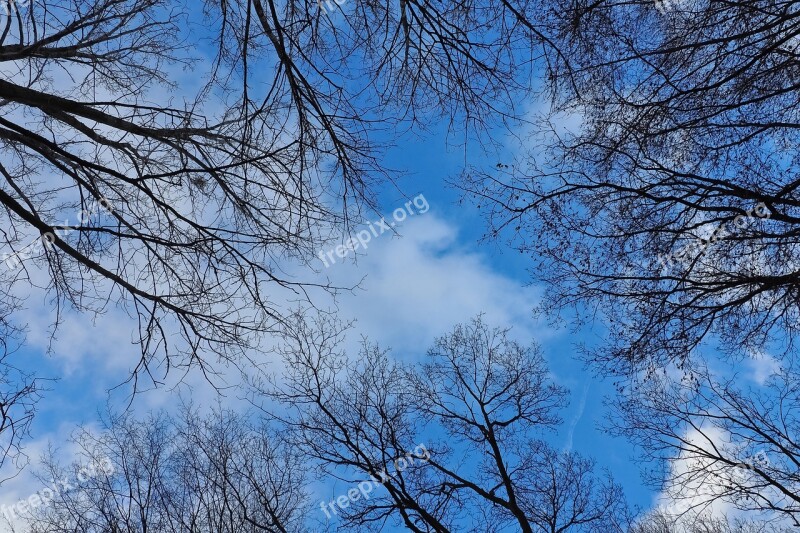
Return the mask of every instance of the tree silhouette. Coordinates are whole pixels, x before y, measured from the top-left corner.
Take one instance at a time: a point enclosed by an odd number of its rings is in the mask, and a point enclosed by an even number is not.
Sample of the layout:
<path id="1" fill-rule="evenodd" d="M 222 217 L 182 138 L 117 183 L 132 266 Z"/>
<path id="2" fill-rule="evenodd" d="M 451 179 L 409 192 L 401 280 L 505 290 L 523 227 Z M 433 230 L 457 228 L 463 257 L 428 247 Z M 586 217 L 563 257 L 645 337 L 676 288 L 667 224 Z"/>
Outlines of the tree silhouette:
<path id="1" fill-rule="evenodd" d="M 427 126 L 445 117 L 452 131 L 473 135 L 518 115 L 512 94 L 525 88 L 517 79 L 530 65 L 518 56 L 536 40 L 517 20 L 518 9 L 501 0 L 443 4 L 426 0 L 404 0 L 398 3 L 352 2 L 333 12 L 314 0 L 181 3 L 177 0 L 7 0 L 0 3 L 0 245 L 0 295 L 8 303 L 41 292 L 54 314 L 52 336 L 56 336 L 67 312 L 73 309 L 93 317 L 117 309 L 131 318 L 132 339 L 142 354 L 130 375 L 136 391 L 144 383 L 160 384 L 171 370 L 181 374 L 196 369 L 213 382 L 219 364 L 250 366 L 248 355 L 264 337 L 278 333 L 288 313 L 285 302 L 310 301 L 320 292 L 340 289 L 318 274 L 317 251 L 339 240 L 364 213 L 376 210 L 375 185 L 394 181 L 381 159 L 386 130 Z M 18 385 L 6 376 L 0 385 L 5 408 L 13 398 L 31 397 L 29 375 Z M 12 304 L 2 320 L 19 330 Z"/>
<path id="2" fill-rule="evenodd" d="M 800 522 L 800 496 L 797 489 L 800 478 L 800 451 L 796 439 L 800 401 L 800 382 L 796 365 L 792 357 L 762 385 L 745 386 L 745 376 L 738 373 L 727 376 L 712 372 L 707 365 L 698 363 L 686 379 L 654 378 L 629 388 L 618 402 L 615 415 L 610 418 L 615 431 L 630 438 L 657 468 L 650 473 L 650 481 L 667 492 L 673 500 L 692 510 L 704 511 L 717 501 L 725 502 L 739 510 L 752 513 L 767 513 L 768 517 L 783 518 L 785 524 L 796 527 Z"/>
<path id="3" fill-rule="evenodd" d="M 489 237 L 505 234 L 517 249 L 531 256 L 550 289 L 554 309 L 577 307 L 589 317 L 601 309 L 610 321 L 610 341 L 591 355 L 609 371 L 624 374 L 669 361 L 681 361 L 705 339 L 718 340 L 723 349 L 734 352 L 778 339 L 791 351 L 798 328 L 797 212 L 798 78 L 798 41 L 800 14 L 796 1 L 664 2 L 579 1 L 556 3 L 539 17 L 551 37 L 546 88 L 552 103 L 538 122 L 530 157 L 469 174 L 464 186 L 467 196 L 476 196 L 492 222 Z"/>
<path id="4" fill-rule="evenodd" d="M 337 322 L 325 317 L 307 321 L 301 317 L 287 334 L 289 345 L 283 348 L 286 374 L 275 385 L 256 387 L 255 400 L 272 397 L 291 410 L 285 417 L 279 409 L 269 408 L 267 413 L 285 425 L 294 445 L 328 474 L 342 480 L 347 488 L 378 478 L 381 485 L 366 498 L 345 498 L 341 506 L 322 501 L 320 507 L 338 515 L 342 527 L 374 531 L 395 523 L 413 531 L 499 531 L 507 528 L 532 532 L 587 531 L 616 531 L 627 522 L 626 504 L 620 488 L 607 474 L 597 473 L 593 461 L 573 452 L 559 452 L 546 443 L 545 435 L 559 424 L 558 410 L 566 403 L 566 391 L 552 383 L 537 347 L 525 348 L 507 337 L 507 331 L 489 327 L 481 318 L 457 327 L 436 341 L 421 364 L 402 364 L 391 360 L 385 352 L 365 341 L 357 358 L 349 359 L 342 348 L 343 331 Z M 421 444 L 429 457 L 399 469 L 397 461 L 413 455 Z"/>
<path id="5" fill-rule="evenodd" d="M 304 531 L 305 481 L 302 459 L 278 437 L 241 414 L 220 408 L 206 416 L 185 407 L 176 418 L 160 412 L 138 421 L 129 415 L 118 415 L 106 420 L 101 434 L 85 429 L 72 438 L 79 452 L 74 463 L 64 466 L 50 456 L 40 474 L 44 486 L 49 487 L 54 480 L 64 481 L 68 486 L 56 485 L 50 494 L 42 491 L 45 501 L 15 515 L 24 520 L 23 530 L 33 533 L 47 533 L 66 530 L 84 533 L 150 531 L 168 532 L 207 531 L 230 533 L 265 531 L 286 533 Z"/>
<path id="6" fill-rule="evenodd" d="M 50 291 L 60 315 L 65 306 L 99 314 L 118 303 L 137 321 L 142 358 L 134 373 L 158 380 L 168 368 L 198 366 L 211 373 L 208 361 L 220 357 L 233 362 L 264 333 L 274 333 L 287 313 L 280 301 L 310 298 L 316 288 L 335 290 L 329 283 L 314 281 L 309 268 L 299 274 L 288 274 L 288 265 L 311 265 L 317 251 L 366 209 L 375 209 L 373 185 L 391 180 L 380 161 L 380 145 L 370 132 L 399 123 L 421 127 L 445 113 L 454 129 L 481 128 L 514 115 L 510 94 L 521 87 L 514 75 L 527 67 L 516 59 L 516 52 L 531 45 L 510 6 L 495 0 L 446 6 L 424 0 L 388 5 L 358 2 L 347 15 L 322 10 L 316 1 L 301 0 L 281 4 L 268 0 L 205 3 L 203 14 L 174 0 L 39 0 L 26 5 L 11 2 L 0 27 L 0 62 L 7 73 L 0 82 L 0 140 L 2 144 L 0 202 L 4 208 L 3 240 L 8 249 L 2 274 L 9 288 L 41 284 Z M 187 81 L 180 70 L 189 68 L 194 77 Z"/>

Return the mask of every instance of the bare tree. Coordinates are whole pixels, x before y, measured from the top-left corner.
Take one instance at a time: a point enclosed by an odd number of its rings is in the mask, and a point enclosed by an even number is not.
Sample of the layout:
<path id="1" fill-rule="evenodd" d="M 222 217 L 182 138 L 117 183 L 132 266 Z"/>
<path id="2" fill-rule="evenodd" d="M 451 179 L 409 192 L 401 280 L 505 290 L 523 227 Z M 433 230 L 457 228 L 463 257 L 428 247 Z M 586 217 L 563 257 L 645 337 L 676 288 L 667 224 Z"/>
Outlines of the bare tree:
<path id="1" fill-rule="evenodd" d="M 54 479 L 60 481 L 45 499 L 23 516 L 31 533 L 66 531 L 83 532 L 167 532 L 210 531 L 230 533 L 266 531 L 286 533 L 304 531 L 305 483 L 301 458 L 265 428 L 252 424 L 247 416 L 220 409 L 206 417 L 186 408 L 176 420 L 160 412 L 138 421 L 127 415 L 111 418 L 103 433 L 97 434 L 84 429 L 74 440 L 79 450 L 76 462 L 65 467 L 50 458 L 40 478 L 49 487 Z"/>
<path id="2" fill-rule="evenodd" d="M 800 7 L 796 1 L 582 1 L 554 2 L 537 17 L 550 39 L 548 91 L 552 104 L 543 112 L 530 158 L 499 164 L 494 170 L 470 173 L 464 186 L 467 197 L 476 197 L 491 221 L 490 237 L 505 234 L 519 251 L 532 257 L 542 277 L 549 282 L 555 309 L 578 307 L 590 317 L 599 307 L 611 321 L 610 342 L 591 355 L 613 372 L 627 373 L 651 362 L 680 361 L 705 339 L 720 339 L 722 348 L 733 352 L 779 338 L 793 351 L 800 318 L 798 305 L 797 190 L 798 136 Z"/>
<path id="3" fill-rule="evenodd" d="M 538 37 L 518 21 L 518 9 L 503 0 L 443 4 L 427 0 L 388 3 L 354 0 L 343 6 L 314 0 L 181 3 L 176 0 L 3 0 L 0 4 L 0 198 L 1 288 L 4 300 L 43 288 L 56 313 L 54 336 L 67 308 L 96 315 L 118 307 L 130 316 L 141 357 L 131 376 L 136 386 L 141 377 L 158 384 L 172 368 L 183 372 L 195 367 L 211 378 L 219 361 L 247 366 L 245 355 L 264 335 L 277 332 L 288 311 L 283 302 L 313 299 L 315 291 L 337 289 L 313 274 L 317 251 L 337 239 L 345 240 L 352 221 L 376 207 L 373 185 L 391 180 L 380 159 L 382 145 L 372 133 L 397 126 L 423 127 L 445 116 L 453 129 L 471 133 L 517 116 L 512 93 L 525 88 L 517 80 L 530 64 L 518 54 L 529 50 Z"/>
<path id="4" fill-rule="evenodd" d="M 0 141 L 2 145 L 0 202 L 4 208 L 9 284 L 42 283 L 52 291 L 59 310 L 64 305 L 99 313 L 119 301 L 138 322 L 142 359 L 134 375 L 160 367 L 207 366 L 210 353 L 232 361 L 262 333 L 274 331 L 285 315 L 279 304 L 282 289 L 303 297 L 316 284 L 284 274 L 287 259 L 308 264 L 320 245 L 363 208 L 374 208 L 370 184 L 385 177 L 367 128 L 411 117 L 422 125 L 432 113 L 467 111 L 468 126 L 485 123 L 513 87 L 517 25 L 503 2 L 488 1 L 482 6 L 445 7 L 422 0 L 395 5 L 359 4 L 339 22 L 318 3 L 306 0 L 281 4 L 260 0 L 206 4 L 207 20 L 198 28 L 198 14 L 171 0 L 76 0 L 67 3 L 38 0 L 26 5 L 9 0 L 0 35 L 0 61 L 8 73 L 0 83 Z M 217 44 L 213 63 L 205 66 L 196 50 L 206 37 Z M 190 67 L 202 76 L 191 88 L 177 81 L 182 67 Z M 44 282 L 31 271 L 35 263 L 50 273 Z M 178 101 L 166 102 L 158 92 L 177 92 Z"/>
<path id="5" fill-rule="evenodd" d="M 525 348 L 509 339 L 505 330 L 489 328 L 479 317 L 437 340 L 420 365 L 394 363 L 385 352 L 365 341 L 357 358 L 349 359 L 343 349 L 344 332 L 336 322 L 325 317 L 308 323 L 301 318 L 287 334 L 290 341 L 285 350 L 286 374 L 275 387 L 257 387 L 256 402 L 270 395 L 292 410 L 291 416 L 272 415 L 286 425 L 293 441 L 324 472 L 342 481 L 344 497 L 321 502 L 319 513 L 339 516 L 343 528 L 365 531 L 382 530 L 394 522 L 412 531 L 499 531 L 507 529 L 545 532 L 618 530 L 626 515 L 622 491 L 609 476 L 597 473 L 593 461 L 574 453 L 555 451 L 543 438 L 559 424 L 558 411 L 566 403 L 566 391 L 552 383 L 537 347 Z"/>
<path id="6" fill-rule="evenodd" d="M 669 514 L 660 508 L 647 513 L 638 519 L 628 533 L 788 533 L 789 529 L 767 522 L 757 522 L 738 519 L 730 520 L 724 517 L 716 517 L 706 514 L 690 517 Z"/>
<path id="7" fill-rule="evenodd" d="M 771 517 L 779 516 L 796 528 L 800 522 L 800 446 L 797 442 L 800 381 L 796 366 L 787 361 L 782 370 L 773 375 L 762 387 L 743 386 L 740 374 L 726 377 L 713 374 L 707 367 L 698 365 L 687 379 L 679 381 L 667 378 L 649 380 L 629 389 L 617 405 L 617 415 L 611 418 L 614 430 L 629 437 L 658 468 L 650 473 L 649 480 L 691 510 L 703 510 L 720 500 L 742 511 L 768 513 Z"/>
<path id="8" fill-rule="evenodd" d="M 13 323 L 8 320 L 9 309 L 13 304 L 7 302 L 2 307 L 0 318 L 0 471 L 4 471 L 10 460 L 14 466 L 7 473 L 11 476 L 17 473 L 17 467 L 21 467 L 28 460 L 21 447 L 23 438 L 27 436 L 35 410 L 36 403 L 43 391 L 42 383 L 47 380 L 42 376 L 37 377 L 18 366 L 17 355 L 20 333 Z"/>
<path id="9" fill-rule="evenodd" d="M 797 527 L 797 407 L 796 340 L 800 323 L 798 253 L 798 73 L 800 54 L 800 3 L 793 1 L 589 1 L 557 2 L 538 18 L 553 38 L 548 89 L 551 105 L 544 111 L 531 156 L 470 175 L 464 187 L 485 208 L 491 223 L 490 238 L 506 235 L 517 249 L 532 257 L 549 287 L 548 304 L 558 312 L 571 308 L 591 320 L 600 310 L 608 321 L 608 342 L 589 350 L 588 357 L 607 371 L 634 379 L 621 383 L 622 400 L 615 428 L 641 445 L 645 454 L 659 465 L 650 480 L 686 506 L 703 508 L 721 500 L 749 512 L 769 511 Z M 697 348 L 716 344 L 725 355 L 738 355 L 767 345 L 784 359 L 783 371 L 764 388 L 744 388 L 735 377 L 719 377 L 697 361 L 707 354 Z"/>

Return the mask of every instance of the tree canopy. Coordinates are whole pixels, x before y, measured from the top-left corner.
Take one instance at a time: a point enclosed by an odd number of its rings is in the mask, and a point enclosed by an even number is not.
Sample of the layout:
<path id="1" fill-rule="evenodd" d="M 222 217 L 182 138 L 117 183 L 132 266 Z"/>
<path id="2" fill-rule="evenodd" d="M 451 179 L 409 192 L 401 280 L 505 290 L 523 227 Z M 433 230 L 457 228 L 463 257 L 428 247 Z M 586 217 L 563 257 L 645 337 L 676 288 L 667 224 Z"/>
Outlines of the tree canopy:
<path id="1" fill-rule="evenodd" d="M 552 98 L 538 119 L 534 146 L 530 154 L 491 170 L 478 169 L 466 178 L 465 193 L 481 199 L 494 235 L 505 235 L 516 249 L 533 257 L 538 279 L 546 279 L 556 308 L 602 309 L 611 322 L 610 339 L 592 357 L 612 372 L 623 374 L 654 364 L 682 361 L 707 339 L 734 353 L 743 346 L 757 348 L 776 340 L 784 350 L 794 350 L 798 325 L 796 235 L 797 230 L 798 34 L 798 5 L 792 1 L 745 1 L 599 2 L 558 2 L 542 21 L 550 37 L 549 81 L 542 89 Z"/>

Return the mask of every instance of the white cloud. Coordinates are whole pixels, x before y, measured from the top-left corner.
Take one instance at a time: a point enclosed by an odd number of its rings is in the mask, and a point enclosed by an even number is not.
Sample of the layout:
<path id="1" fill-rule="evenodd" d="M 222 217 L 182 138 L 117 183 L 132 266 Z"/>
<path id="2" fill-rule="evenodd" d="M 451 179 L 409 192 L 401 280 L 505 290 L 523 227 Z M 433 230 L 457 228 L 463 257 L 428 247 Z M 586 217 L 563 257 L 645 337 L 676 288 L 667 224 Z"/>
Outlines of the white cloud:
<path id="1" fill-rule="evenodd" d="M 697 457 L 691 453 L 684 452 L 672 463 L 666 490 L 657 495 L 655 505 L 670 515 L 679 515 L 690 521 L 698 513 L 705 513 L 717 517 L 726 516 L 734 507 L 729 503 L 717 498 L 722 492 L 720 486 L 724 479 L 713 474 L 714 469 L 707 468 L 711 465 L 709 460 Z M 730 441 L 728 433 L 716 428 L 702 429 L 704 430 L 690 429 L 685 433 L 686 446 L 696 446 L 700 449 L 711 445 L 723 449 Z M 708 475 L 696 476 L 691 474 L 701 469 L 705 469 Z"/>
<path id="2" fill-rule="evenodd" d="M 531 316 L 533 308 L 541 298 L 538 289 L 522 287 L 520 282 L 506 277 L 492 269 L 485 255 L 459 245 L 457 228 L 430 212 L 410 219 L 399 228 L 400 238 L 386 233 L 369 243 L 368 249 L 353 262 L 333 265 L 326 272 L 335 284 L 344 285 L 356 284 L 363 277 L 359 290 L 341 296 L 338 307 L 342 317 L 356 318 L 356 331 L 391 348 L 398 355 L 405 355 L 406 351 L 424 352 L 434 338 L 448 332 L 455 324 L 466 321 L 483 311 L 489 324 L 500 326 L 515 325 L 514 336 L 526 341 L 533 337 L 542 340 L 548 333 L 546 329 L 538 327 Z"/>
<path id="3" fill-rule="evenodd" d="M 541 342 L 554 333 L 533 321 L 531 311 L 540 299 L 539 292 L 495 271 L 484 253 L 459 245 L 457 228 L 430 211 L 410 218 L 397 228 L 402 238 L 386 233 L 370 242 L 368 248 L 356 259 L 338 263 L 320 273 L 339 285 L 352 285 L 362 280 L 360 289 L 339 296 L 338 301 L 316 302 L 321 306 L 335 306 L 342 320 L 355 319 L 356 324 L 348 339 L 352 347 L 363 334 L 389 348 L 401 360 L 421 358 L 434 338 L 483 311 L 489 324 L 500 326 L 515 326 L 512 335 L 522 341 L 535 339 Z M 70 311 L 65 313 L 63 323 L 52 346 L 52 360 L 63 373 L 65 386 L 75 387 L 77 382 L 92 377 L 90 386 L 95 390 L 85 398 L 96 397 L 96 403 L 82 410 L 90 420 L 106 400 L 106 390 L 123 382 L 138 359 L 138 347 L 130 343 L 137 324 L 118 309 L 110 309 L 108 313 L 94 317 Z M 43 298 L 31 298 L 24 316 L 30 325 L 29 350 L 45 350 L 49 342 L 48 328 L 53 313 Z M 140 411 L 177 405 L 174 388 L 176 375 L 172 375 L 168 385 L 143 393 L 135 398 L 133 408 Z M 202 404 L 216 401 L 217 395 L 197 371 L 185 376 L 184 396 Z M 58 445 L 78 421 L 63 418 L 62 431 L 52 432 L 53 428 L 38 427 L 37 440 L 27 443 L 34 456 L 46 447 L 48 440 Z M 1 504 L 15 501 L 40 489 L 41 484 L 26 473 L 16 481 L 13 489 L 3 485 Z M 63 398 L 57 387 L 40 404 L 57 417 Z M 228 406 L 241 403 L 234 391 L 221 400 Z M 126 399 L 130 389 L 121 388 L 115 395 L 118 404 Z M 255 354 L 261 360 L 269 361 L 270 354 Z M 234 385 L 238 380 L 228 371 L 229 383 Z"/>
<path id="4" fill-rule="evenodd" d="M 18 473 L 13 464 L 6 464 L 0 471 L 3 481 L 0 493 L 0 531 L 24 531 L 25 517 L 29 516 L 30 511 L 17 505 L 23 501 L 38 506 L 45 505 L 41 502 L 64 489 L 65 484 L 69 486 L 74 484 L 75 480 L 68 477 L 56 480 L 44 475 L 44 469 L 41 468 L 40 461 L 51 454 L 64 466 L 74 463 L 85 465 L 85 459 L 79 446 L 71 442 L 67 442 L 66 438 L 76 429 L 74 425 L 65 421 L 46 436 L 26 445 L 26 452 L 31 466 Z M 98 426 L 84 426 L 87 431 L 98 434 Z M 42 478 L 37 477 L 37 471 Z"/>
<path id="5" fill-rule="evenodd" d="M 745 361 L 745 365 L 750 372 L 751 379 L 759 385 L 764 385 L 769 378 L 781 372 L 781 362 L 777 359 L 761 351 L 749 351 L 750 357 Z"/>

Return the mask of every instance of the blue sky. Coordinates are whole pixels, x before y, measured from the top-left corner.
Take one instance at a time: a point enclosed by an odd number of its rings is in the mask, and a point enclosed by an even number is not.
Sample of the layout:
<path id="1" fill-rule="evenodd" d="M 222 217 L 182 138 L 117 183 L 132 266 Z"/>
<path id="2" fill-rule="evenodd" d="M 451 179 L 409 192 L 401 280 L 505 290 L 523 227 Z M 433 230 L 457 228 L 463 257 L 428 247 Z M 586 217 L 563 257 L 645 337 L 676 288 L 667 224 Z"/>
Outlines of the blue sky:
<path id="1" fill-rule="evenodd" d="M 476 206 L 459 202 L 460 192 L 446 182 L 456 180 L 466 164 L 488 168 L 530 155 L 537 156 L 529 130 L 521 124 L 485 132 L 493 143 L 482 145 L 474 140 L 475 132 L 467 131 L 468 142 L 464 148 L 463 133 L 447 131 L 448 117 L 442 118 L 426 131 L 411 129 L 406 124 L 373 132 L 373 143 L 390 146 L 381 159 L 384 168 L 397 169 L 396 186 L 387 184 L 377 191 L 381 212 L 364 214 L 368 222 L 390 215 L 412 198 L 424 196 L 428 212 L 415 214 L 396 227 L 398 235 L 386 233 L 371 241 L 366 249 L 326 269 L 319 261 L 316 273 L 296 265 L 286 265 L 289 274 L 305 281 L 328 279 L 336 286 L 359 286 L 351 292 L 344 292 L 334 301 L 325 293 L 315 293 L 315 305 L 336 310 L 343 321 L 355 320 L 347 343 L 354 353 L 362 335 L 390 350 L 394 358 L 410 364 L 421 360 L 435 338 L 482 312 L 489 325 L 512 328 L 511 336 L 522 343 L 539 342 L 555 381 L 571 391 L 571 405 L 562 414 L 564 423 L 550 441 L 558 449 L 571 449 L 595 459 L 599 468 L 608 470 L 623 487 L 630 505 L 645 510 L 658 501 L 658 491 L 644 485 L 639 474 L 642 465 L 628 441 L 605 434 L 601 428 L 608 413 L 602 401 L 616 393 L 612 382 L 587 369 L 576 356 L 578 345 L 603 343 L 605 326 L 602 319 L 576 332 L 567 325 L 560 330 L 533 315 L 533 309 L 543 303 L 541 287 L 531 283 L 532 260 L 498 241 L 481 241 L 486 226 Z M 16 363 L 41 377 L 55 377 L 39 404 L 26 450 L 34 465 L 50 445 L 57 447 L 64 462 L 78 459 L 66 438 L 80 425 L 95 426 L 108 401 L 115 410 L 129 408 L 142 415 L 151 409 L 175 409 L 179 397 L 208 407 L 219 401 L 230 407 L 248 407 L 234 387 L 221 398 L 197 371 L 184 375 L 173 370 L 161 386 L 143 390 L 133 397 L 128 379 L 141 354 L 133 341 L 136 324 L 121 306 L 111 305 L 104 314 L 95 316 L 62 309 L 62 323 L 53 339 L 50 335 L 55 313 L 48 294 L 20 283 L 11 290 L 26 298 L 25 309 L 15 317 L 28 329 L 27 343 L 16 356 Z M 775 358 L 749 356 L 739 366 L 717 358 L 713 348 L 702 347 L 720 373 L 743 370 L 743 379 L 760 385 L 777 366 Z M 194 94 L 211 66 L 208 62 L 169 72 L 179 86 L 173 91 L 154 88 L 154 99 Z M 28 467 L 20 476 L 4 482 L 0 491 L 0 505 L 10 505 L 43 489 Z M 310 504 L 324 500 L 350 487 L 315 484 Z M 234 369 L 221 368 L 216 384 L 235 386 L 241 380 Z M 198 8 L 189 15 L 196 32 L 207 31 Z M 580 118 L 568 115 L 556 127 L 560 132 L 576 127 Z M 519 102 L 517 111 L 530 115 L 539 109 L 537 101 Z M 28 264 L 37 285 L 45 286 L 48 273 Z M 342 11 L 330 14 L 335 23 L 345 22 L 348 8 L 357 0 L 347 0 Z M 272 69 L 254 69 L 253 86 L 271 77 Z M 273 364 L 273 355 L 266 351 L 250 354 L 259 363 Z M 269 296 L 291 308 L 291 296 L 277 291 Z M 192 51 L 212 58 L 211 41 Z M 260 66 L 270 64 L 269 56 L 261 58 Z M 13 464 L 0 474 L 12 475 Z M 213 101 L 207 107 L 219 112 Z M 486 152 L 491 144 L 497 152 Z M 366 226 L 355 225 L 355 233 Z"/>
<path id="2" fill-rule="evenodd" d="M 400 236 L 382 235 L 357 257 L 324 269 L 319 273 L 344 286 L 363 280 L 361 289 L 321 305 L 337 306 L 343 319 L 357 320 L 352 339 L 354 347 L 361 333 L 391 349 L 396 358 L 410 362 L 421 358 L 434 338 L 483 311 L 491 325 L 513 327 L 512 336 L 523 342 L 539 341 L 556 381 L 571 390 L 571 406 L 563 413 L 564 423 L 552 442 L 558 447 L 568 447 L 596 459 L 599 467 L 608 469 L 624 488 L 630 504 L 647 509 L 657 495 L 642 484 L 632 448 L 624 440 L 610 437 L 597 428 L 604 419 L 603 397 L 614 392 L 610 382 L 601 380 L 574 357 L 576 343 L 602 341 L 603 323 L 576 335 L 567 329 L 557 330 L 533 317 L 532 310 L 541 300 L 539 287 L 529 285 L 529 259 L 495 242 L 479 243 L 485 227 L 477 209 L 468 203 L 458 205 L 459 191 L 445 185 L 445 180 L 456 178 L 465 163 L 493 166 L 498 156 L 471 145 L 465 153 L 457 135 L 450 136 L 443 125 L 426 132 L 410 131 L 374 140 L 394 145 L 386 152 L 385 166 L 405 172 L 398 179 L 399 190 L 389 185 L 378 191 L 383 215 L 388 216 L 408 199 L 423 194 L 431 210 L 411 217 L 397 228 Z M 20 320 L 28 325 L 28 341 L 17 359 L 41 376 L 57 378 L 39 404 L 27 450 L 33 463 L 49 444 L 59 447 L 65 461 L 74 459 L 64 440 L 79 424 L 95 424 L 109 397 L 116 408 L 125 408 L 132 388 L 124 383 L 138 360 L 138 348 L 130 342 L 135 324 L 121 309 L 112 307 L 103 316 L 80 315 L 68 309 L 52 344 L 49 335 L 54 312 L 45 293 L 19 286 L 18 290 L 29 297 Z M 138 394 L 129 405 L 137 412 L 176 406 L 176 391 L 200 404 L 214 402 L 218 398 L 198 374 L 192 372 L 178 389 L 170 388 L 181 375 L 172 374 L 169 384 Z M 0 505 L 9 505 L 42 489 L 29 470 L 2 485 Z M 504 157 L 511 157 L 522 148 L 508 132 L 498 131 L 494 139 L 505 149 Z M 233 393 L 223 400 L 232 406 L 243 404 Z"/>
<path id="3" fill-rule="evenodd" d="M 513 327 L 512 336 L 523 342 L 535 340 L 541 344 L 555 380 L 571 390 L 571 406 L 563 413 L 564 423 L 552 443 L 561 448 L 568 447 L 595 458 L 599 467 L 608 469 L 623 486 L 630 503 L 644 509 L 652 505 L 656 495 L 642 484 L 632 448 L 623 440 L 606 435 L 598 428 L 606 414 L 601 399 L 614 391 L 610 384 L 588 371 L 575 358 L 575 343 L 601 340 L 603 323 L 576 335 L 567 329 L 557 330 L 534 318 L 531 309 L 540 302 L 541 290 L 529 284 L 526 258 L 495 243 L 479 243 L 484 224 L 474 205 L 458 205 L 459 191 L 445 186 L 445 179 L 456 177 L 465 159 L 463 149 L 449 146 L 447 131 L 413 132 L 391 140 L 396 146 L 387 153 L 387 166 L 408 171 L 397 183 L 407 197 L 388 185 L 379 193 L 384 216 L 421 193 L 430 205 L 430 211 L 412 216 L 397 227 L 400 236 L 380 235 L 354 260 L 349 258 L 321 271 L 337 284 L 348 285 L 363 279 L 361 290 L 342 295 L 336 304 L 343 319 L 357 320 L 352 336 L 354 344 L 361 333 L 389 348 L 397 359 L 413 361 L 421 357 L 435 337 L 482 311 L 491 325 Z M 41 374 L 60 377 L 40 403 L 29 448 L 33 460 L 50 443 L 60 448 L 65 461 L 70 459 L 69 446 L 63 446 L 65 436 L 79 424 L 95 424 L 112 388 L 123 383 L 137 358 L 137 348 L 130 343 L 132 323 L 123 313 L 113 309 L 105 316 L 94 317 L 67 312 L 65 325 L 60 329 L 50 355 L 45 354 L 47 343 L 48 305 L 40 293 L 33 293 L 27 304 L 29 343 L 24 350 L 24 359 Z M 136 395 L 131 405 L 137 412 L 175 406 L 175 391 L 166 386 Z M 3 486 L 0 504 L 9 504 L 40 489 L 39 483 L 27 473 Z M 202 404 L 215 401 L 215 395 L 199 376 L 191 373 L 179 389 L 182 395 Z M 114 405 L 121 409 L 129 399 L 130 387 L 123 384 L 110 395 Z M 469 163 L 493 163 L 491 157 L 472 150 L 468 155 Z M 234 405 L 241 403 L 234 395 L 228 395 L 223 402 Z"/>

